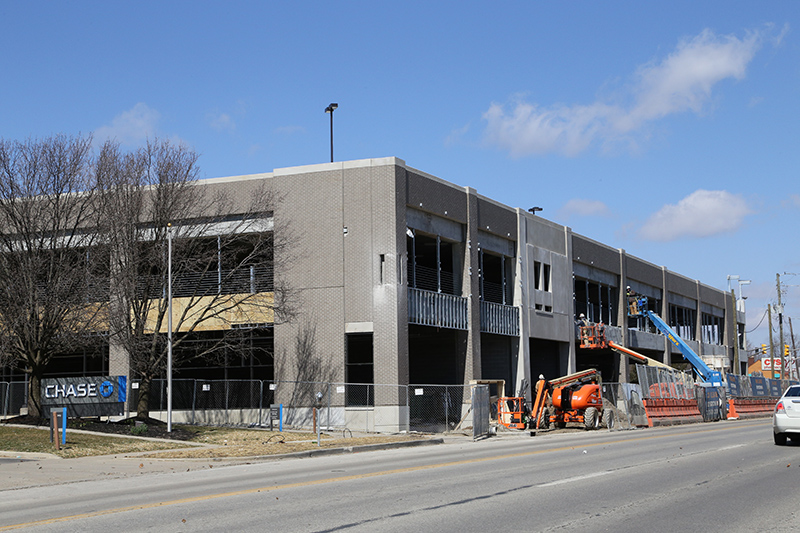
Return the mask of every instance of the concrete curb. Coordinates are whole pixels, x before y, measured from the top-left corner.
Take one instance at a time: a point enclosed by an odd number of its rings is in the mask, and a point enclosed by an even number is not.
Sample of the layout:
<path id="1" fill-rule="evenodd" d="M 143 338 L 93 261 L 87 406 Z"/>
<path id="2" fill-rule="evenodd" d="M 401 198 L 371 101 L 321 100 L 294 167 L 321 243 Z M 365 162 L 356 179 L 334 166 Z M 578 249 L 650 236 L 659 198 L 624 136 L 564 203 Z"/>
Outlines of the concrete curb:
<path id="1" fill-rule="evenodd" d="M 385 443 L 371 444 L 333 448 L 322 448 L 297 452 L 250 456 L 227 456 L 203 458 L 184 458 L 162 457 L 152 456 L 159 451 L 139 452 L 132 454 L 126 454 L 122 457 L 130 457 L 145 456 L 148 460 L 163 461 L 201 461 L 224 462 L 263 461 L 305 458 L 360 453 L 365 452 L 444 444 L 443 438 Z"/>
<path id="2" fill-rule="evenodd" d="M 0 458 L 27 460 L 36 460 L 55 459 L 62 460 L 63 458 L 57 455 L 43 452 L 17 452 L 0 450 Z"/>
<path id="3" fill-rule="evenodd" d="M 430 439 L 389 443 L 370 444 L 364 445 L 346 447 L 311 450 L 282 454 L 242 457 L 224 457 L 219 459 L 239 459 L 262 460 L 279 459 L 302 458 L 307 458 L 319 456 L 336 455 L 393 449 L 433 445 L 444 444 L 444 438 L 439 438 L 435 439 Z"/>

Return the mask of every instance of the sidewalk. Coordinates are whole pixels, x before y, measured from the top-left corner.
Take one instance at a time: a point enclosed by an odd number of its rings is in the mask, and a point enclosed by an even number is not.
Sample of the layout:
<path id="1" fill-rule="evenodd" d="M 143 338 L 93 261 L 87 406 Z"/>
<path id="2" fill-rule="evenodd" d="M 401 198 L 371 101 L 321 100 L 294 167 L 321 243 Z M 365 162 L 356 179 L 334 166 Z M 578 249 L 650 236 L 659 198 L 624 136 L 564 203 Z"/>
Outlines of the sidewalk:
<path id="1" fill-rule="evenodd" d="M 444 438 L 426 440 L 313 450 L 286 454 L 251 457 L 220 458 L 210 459 L 156 459 L 145 456 L 154 452 L 146 452 L 64 459 L 54 455 L 41 453 L 33 454 L 0 451 L 0 492 L 30 487 L 96 480 L 100 478 L 109 479 L 155 474 L 165 474 L 224 467 L 234 465 L 308 457 L 427 445 L 443 444 Z"/>

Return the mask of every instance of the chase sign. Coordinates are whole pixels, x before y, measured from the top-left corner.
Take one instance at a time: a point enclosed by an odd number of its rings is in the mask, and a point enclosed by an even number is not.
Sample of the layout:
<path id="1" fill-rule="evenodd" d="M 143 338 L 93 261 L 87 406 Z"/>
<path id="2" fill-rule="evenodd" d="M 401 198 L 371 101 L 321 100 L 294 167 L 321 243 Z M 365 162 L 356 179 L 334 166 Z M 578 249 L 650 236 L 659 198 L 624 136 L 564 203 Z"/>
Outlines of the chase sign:
<path id="1" fill-rule="evenodd" d="M 51 407 L 66 407 L 68 411 L 68 416 L 88 416 L 119 415 L 123 414 L 126 398 L 127 376 L 106 376 L 101 377 L 59 378 L 42 380 L 41 399 L 47 413 Z"/>

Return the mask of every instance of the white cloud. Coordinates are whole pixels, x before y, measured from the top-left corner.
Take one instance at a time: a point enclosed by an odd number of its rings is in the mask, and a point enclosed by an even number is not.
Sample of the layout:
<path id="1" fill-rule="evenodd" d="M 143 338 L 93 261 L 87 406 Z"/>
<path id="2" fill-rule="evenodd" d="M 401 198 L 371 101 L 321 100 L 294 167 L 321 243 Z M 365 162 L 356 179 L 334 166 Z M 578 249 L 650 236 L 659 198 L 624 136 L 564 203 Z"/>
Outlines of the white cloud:
<path id="1" fill-rule="evenodd" d="M 455 145 L 461 141 L 465 136 L 468 132 L 470 128 L 470 124 L 469 123 L 459 128 L 453 129 L 450 133 L 444 140 L 444 146 L 451 146 Z"/>
<path id="2" fill-rule="evenodd" d="M 791 194 L 785 199 L 781 202 L 783 206 L 787 207 L 791 209 L 796 208 L 800 208 L 800 194 Z"/>
<path id="3" fill-rule="evenodd" d="M 99 127 L 94 133 L 95 142 L 102 142 L 109 139 L 117 141 L 122 145 L 130 146 L 140 144 L 148 138 L 156 136 L 157 124 L 160 118 L 160 113 L 141 102 L 136 104 L 133 108 L 118 115 L 113 119 L 110 125 Z"/>
<path id="4" fill-rule="evenodd" d="M 745 216 L 752 213 L 743 197 L 724 191 L 698 190 L 673 205 L 665 205 L 648 219 L 639 231 L 640 237 L 653 241 L 672 241 L 682 237 L 699 238 L 737 230 L 741 225 Z"/>
<path id="5" fill-rule="evenodd" d="M 642 67 L 638 70 L 635 94 L 636 105 L 625 115 L 623 123 L 616 126 L 624 131 L 637 128 L 641 123 L 675 113 L 687 111 L 700 112 L 710 97 L 714 85 L 727 78 L 743 79 L 747 67 L 760 45 L 761 40 L 756 33 L 751 33 L 742 41 L 733 36 L 717 36 L 709 30 L 705 30 L 692 40 L 682 40 L 675 51 L 659 64 Z"/>
<path id="6" fill-rule="evenodd" d="M 598 103 L 588 106 L 555 106 L 548 109 L 522 101 L 517 101 L 512 112 L 508 115 L 502 105 L 493 103 L 483 117 L 487 121 L 486 138 L 488 142 L 509 150 L 514 157 L 553 152 L 573 156 L 586 149 L 601 131 L 608 128 L 607 123 L 608 117 L 619 114 L 616 108 Z"/>
<path id="7" fill-rule="evenodd" d="M 743 40 L 731 35 L 718 36 L 709 30 L 705 30 L 694 38 L 681 40 L 670 55 L 658 62 L 652 62 L 638 68 L 627 91 L 622 96 L 621 104 L 610 104 L 599 101 L 586 105 L 555 105 L 544 107 L 515 98 L 508 107 L 494 102 L 482 116 L 487 122 L 485 141 L 506 150 L 516 157 L 534 154 L 555 153 L 573 156 L 585 150 L 595 142 L 610 143 L 624 141 L 625 137 L 639 130 L 647 123 L 675 113 L 690 111 L 700 114 L 710 99 L 714 86 L 726 79 L 742 80 L 749 64 L 763 41 L 762 32 L 749 32 Z"/>
<path id="8" fill-rule="evenodd" d="M 209 114 L 208 119 L 209 123 L 212 128 L 219 131 L 231 131 L 235 130 L 236 126 L 235 122 L 230 114 L 224 113 L 220 113 L 216 114 Z"/>
<path id="9" fill-rule="evenodd" d="M 559 210 L 558 215 L 563 219 L 568 219 L 574 216 L 585 216 L 608 217 L 611 215 L 611 211 L 606 204 L 598 200 L 576 199 L 571 199 Z"/>

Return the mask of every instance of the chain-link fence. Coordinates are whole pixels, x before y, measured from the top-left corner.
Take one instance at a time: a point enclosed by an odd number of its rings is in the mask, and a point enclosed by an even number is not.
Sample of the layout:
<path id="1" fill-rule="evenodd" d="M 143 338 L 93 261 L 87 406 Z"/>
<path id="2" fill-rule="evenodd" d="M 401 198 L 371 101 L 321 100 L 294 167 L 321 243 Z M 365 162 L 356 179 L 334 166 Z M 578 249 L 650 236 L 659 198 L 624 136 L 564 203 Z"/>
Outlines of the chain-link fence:
<path id="1" fill-rule="evenodd" d="M 271 413 L 270 408 L 276 405 L 282 406 L 282 421 L 286 427 L 307 428 L 317 423 L 324 429 L 346 429 L 368 432 L 393 431 L 444 432 L 464 427 L 465 417 L 469 412 L 471 393 L 469 386 L 455 385 L 396 385 L 285 381 L 183 380 L 173 379 L 173 421 L 193 424 L 208 423 L 232 425 L 269 425 Z M 167 408 L 166 380 L 154 380 L 150 387 L 148 405 L 152 416 L 162 417 Z M 133 381 L 130 399 L 130 409 L 135 411 L 139 397 L 139 382 Z"/>
<path id="2" fill-rule="evenodd" d="M 751 376 L 729 375 L 726 378 L 726 388 L 728 397 L 735 398 L 779 398 L 790 385 L 799 384 L 794 380 L 787 380 L 771 379 L 761 376 Z"/>
<path id="3" fill-rule="evenodd" d="M 727 401 L 725 391 L 725 387 L 714 387 L 704 384 L 696 385 L 695 394 L 699 410 L 703 418 L 703 422 L 708 422 L 722 420 L 727 417 Z"/>
<path id="4" fill-rule="evenodd" d="M 20 381 L 18 382 L 0 382 L 0 416 L 6 417 L 11 416 L 15 416 L 19 414 L 25 409 L 27 404 L 28 381 Z"/>
<path id="5" fill-rule="evenodd" d="M 602 384 L 603 410 L 603 419 L 607 428 L 609 420 L 611 424 L 610 429 L 630 429 L 634 427 L 644 427 L 648 425 L 640 386 L 636 384 L 607 382 Z"/>
<path id="6" fill-rule="evenodd" d="M 676 370 L 670 370 L 665 368 L 640 365 L 636 365 L 638 379 L 643 399 L 695 399 L 694 381 L 690 375 Z"/>
<path id="7" fill-rule="evenodd" d="M 471 392 L 469 386 L 459 385 L 409 385 L 409 397 L 408 401 L 409 415 L 409 428 L 413 431 L 436 433 L 446 432 L 462 427 L 463 419 L 468 413 Z"/>
<path id="8" fill-rule="evenodd" d="M 471 401 L 473 426 L 473 439 L 488 435 L 490 430 L 490 418 L 491 414 L 490 405 L 490 391 L 488 385 L 477 385 L 472 388 L 472 397 Z"/>

